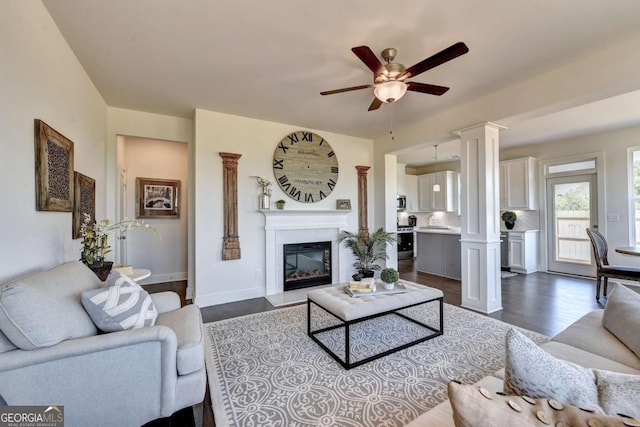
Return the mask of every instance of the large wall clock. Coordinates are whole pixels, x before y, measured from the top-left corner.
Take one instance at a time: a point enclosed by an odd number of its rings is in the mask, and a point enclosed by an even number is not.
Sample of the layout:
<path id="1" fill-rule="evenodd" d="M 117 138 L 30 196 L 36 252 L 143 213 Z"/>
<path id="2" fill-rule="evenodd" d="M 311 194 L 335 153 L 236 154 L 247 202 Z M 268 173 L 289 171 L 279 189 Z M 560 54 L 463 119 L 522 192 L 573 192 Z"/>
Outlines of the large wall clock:
<path id="1" fill-rule="evenodd" d="M 281 189 L 291 198 L 297 201 L 308 203 L 318 202 L 327 197 L 333 190 L 337 184 L 339 171 L 338 166 L 338 160 L 331 146 L 325 139 L 314 133 L 303 131 L 296 131 L 283 138 L 276 147 L 273 158 L 273 167 L 274 175 Z"/>

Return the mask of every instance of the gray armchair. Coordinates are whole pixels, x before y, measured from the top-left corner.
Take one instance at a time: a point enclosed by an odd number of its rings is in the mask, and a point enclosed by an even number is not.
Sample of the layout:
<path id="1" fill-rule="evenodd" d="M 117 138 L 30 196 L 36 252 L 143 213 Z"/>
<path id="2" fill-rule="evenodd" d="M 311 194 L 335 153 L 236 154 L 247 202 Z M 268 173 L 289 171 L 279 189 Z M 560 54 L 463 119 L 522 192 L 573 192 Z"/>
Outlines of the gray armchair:
<path id="1" fill-rule="evenodd" d="M 618 265 L 610 265 L 607 258 L 608 252 L 608 246 L 605 238 L 597 229 L 591 228 L 587 228 L 586 230 L 591 242 L 597 269 L 596 300 L 599 301 L 600 297 L 600 292 L 602 279 L 604 279 L 603 296 L 607 298 L 608 278 L 613 278 L 631 280 L 637 281 L 640 280 L 640 268 Z"/>
<path id="2" fill-rule="evenodd" d="M 0 286 L 0 393 L 9 405 L 64 405 L 66 426 L 139 426 L 155 419 L 168 416 L 178 410 L 200 403 L 204 397 L 206 382 L 204 359 L 202 322 L 198 306 L 190 305 L 181 308 L 179 297 L 174 292 L 164 292 L 151 295 L 159 315 L 155 326 L 104 334 L 98 332 L 80 303 L 80 292 L 103 285 L 95 275 L 80 262 L 72 262 Z"/>

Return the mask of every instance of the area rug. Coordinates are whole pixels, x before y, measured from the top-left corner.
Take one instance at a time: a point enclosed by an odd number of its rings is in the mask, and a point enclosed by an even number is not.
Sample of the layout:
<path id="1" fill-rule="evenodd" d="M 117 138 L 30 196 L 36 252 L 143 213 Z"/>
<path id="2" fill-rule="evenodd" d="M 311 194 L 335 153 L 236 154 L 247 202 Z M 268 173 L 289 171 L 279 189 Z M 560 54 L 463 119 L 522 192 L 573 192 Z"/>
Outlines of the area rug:
<path id="1" fill-rule="evenodd" d="M 206 324 L 206 362 L 215 426 L 402 426 L 447 399 L 446 385 L 451 379 L 471 384 L 504 367 L 504 337 L 511 325 L 461 308 L 444 304 L 444 335 L 346 371 L 307 336 L 306 305 L 302 305 Z M 415 334 L 413 323 L 398 321 L 398 316 L 387 316 L 352 331 L 352 341 L 357 343 L 356 347 L 370 349 Z M 327 345 L 341 345 L 340 330 L 325 338 Z M 536 333 L 518 328 L 537 343 L 547 342 L 548 338 Z M 429 313 L 406 313 L 416 317 L 423 316 L 426 321 L 432 320 L 434 310 L 423 310 Z M 332 320 L 319 318 L 318 324 L 327 324 Z M 323 314 L 314 312 L 315 319 Z"/>

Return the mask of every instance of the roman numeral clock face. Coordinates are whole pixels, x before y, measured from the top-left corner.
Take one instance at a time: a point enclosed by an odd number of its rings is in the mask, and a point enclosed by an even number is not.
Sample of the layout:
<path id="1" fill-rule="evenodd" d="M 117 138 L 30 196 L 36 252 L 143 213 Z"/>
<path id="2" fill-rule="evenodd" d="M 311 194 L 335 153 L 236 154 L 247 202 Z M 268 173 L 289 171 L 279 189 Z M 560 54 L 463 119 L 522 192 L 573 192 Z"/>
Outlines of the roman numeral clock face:
<path id="1" fill-rule="evenodd" d="M 338 179 L 338 159 L 329 143 L 317 134 L 310 132 L 298 131 L 288 135 L 280 141 L 275 150 L 273 158 L 273 169 L 275 177 L 281 189 L 291 198 L 297 201 L 307 203 L 319 202 L 328 196 L 336 186 Z"/>

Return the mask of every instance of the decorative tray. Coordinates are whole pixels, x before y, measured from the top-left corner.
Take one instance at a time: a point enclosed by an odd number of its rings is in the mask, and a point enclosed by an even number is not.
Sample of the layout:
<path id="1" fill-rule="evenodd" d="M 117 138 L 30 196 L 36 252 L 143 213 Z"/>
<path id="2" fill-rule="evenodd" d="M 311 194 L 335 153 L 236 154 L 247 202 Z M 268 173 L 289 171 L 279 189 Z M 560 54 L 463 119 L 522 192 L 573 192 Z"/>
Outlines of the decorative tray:
<path id="1" fill-rule="evenodd" d="M 385 289 L 382 283 L 377 281 L 371 291 L 363 292 L 362 291 L 358 292 L 353 291 L 349 288 L 349 284 L 344 286 L 345 292 L 352 297 L 360 297 L 376 295 L 385 295 L 403 293 L 410 291 L 405 285 L 403 281 L 399 280 L 395 285 L 393 289 Z"/>

